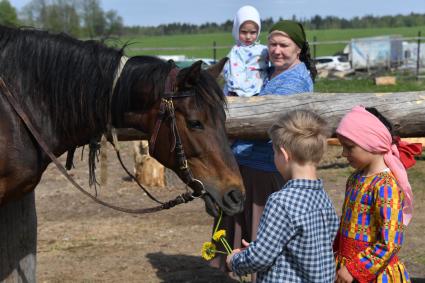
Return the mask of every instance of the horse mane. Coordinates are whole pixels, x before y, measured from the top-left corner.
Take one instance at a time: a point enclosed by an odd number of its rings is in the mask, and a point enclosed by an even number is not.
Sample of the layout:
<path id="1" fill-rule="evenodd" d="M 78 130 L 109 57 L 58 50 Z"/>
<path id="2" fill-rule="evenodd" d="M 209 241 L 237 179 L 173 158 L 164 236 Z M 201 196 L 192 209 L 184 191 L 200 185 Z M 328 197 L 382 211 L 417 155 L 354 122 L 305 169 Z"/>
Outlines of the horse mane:
<path id="1" fill-rule="evenodd" d="M 99 127 L 105 127 L 108 118 L 113 79 L 123 51 L 110 48 L 101 43 L 91 40 L 83 41 L 75 39 L 65 34 L 52 34 L 48 32 L 32 29 L 17 29 L 0 26 L 0 74 L 10 86 L 14 88 L 18 99 L 34 113 L 50 112 L 50 121 L 61 136 L 71 138 L 81 130 L 81 126 L 84 125 L 84 130 L 99 132 Z"/>
<path id="2" fill-rule="evenodd" d="M 139 83 L 144 86 L 149 87 L 148 91 L 150 95 L 144 99 L 144 109 L 147 110 L 151 108 L 155 102 L 159 100 L 164 92 L 165 86 L 165 81 L 169 73 L 175 64 L 169 61 L 167 62 L 156 57 L 148 56 L 135 56 L 128 60 L 118 82 L 113 96 L 112 109 L 114 120 L 114 124 L 119 125 L 123 122 L 121 114 L 132 110 L 133 105 L 130 104 L 130 98 L 135 88 L 135 84 Z M 195 98 L 197 106 L 201 109 L 205 109 L 205 107 L 209 107 L 212 114 L 213 115 L 226 107 L 226 100 L 222 90 L 211 75 L 207 71 L 202 71 L 200 75 L 199 79 L 193 87 L 193 89 L 196 93 Z M 184 77 L 191 67 L 187 67 L 180 70 L 178 78 Z"/>

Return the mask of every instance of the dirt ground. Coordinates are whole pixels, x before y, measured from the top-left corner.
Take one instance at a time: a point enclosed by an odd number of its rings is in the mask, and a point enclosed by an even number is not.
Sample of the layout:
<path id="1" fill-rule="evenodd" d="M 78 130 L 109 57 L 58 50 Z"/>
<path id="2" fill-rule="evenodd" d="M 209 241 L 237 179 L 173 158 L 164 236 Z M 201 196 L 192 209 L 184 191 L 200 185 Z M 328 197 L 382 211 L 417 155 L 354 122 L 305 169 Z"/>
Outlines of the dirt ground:
<path id="1" fill-rule="evenodd" d="M 203 242 L 211 238 L 212 218 L 207 215 L 201 200 L 181 205 L 170 210 L 146 215 L 132 215 L 114 211 L 95 203 L 74 189 L 60 174 L 55 167 L 50 166 L 45 173 L 40 184 L 36 190 L 36 197 L 38 220 L 38 237 L 37 276 L 38 282 L 236 282 L 208 265 L 199 255 Z M 412 183 L 416 200 L 414 219 L 408 230 L 405 243 L 400 256 L 405 263 L 412 277 L 417 278 L 414 282 L 424 282 L 420 278 L 425 278 L 425 241 L 423 237 L 425 230 L 425 161 L 421 160 L 412 171 L 415 177 Z M 135 208 L 155 206 L 136 185 L 123 179 L 125 175 L 111 151 L 108 153 L 108 179 L 107 188 L 98 189 L 98 197 L 118 205 Z M 320 170 L 320 175 L 325 181 L 325 185 L 339 213 L 342 201 L 344 184 L 350 169 L 344 166 L 344 160 L 331 157 L 323 165 L 333 167 Z M 168 187 L 163 189 L 152 188 L 151 192 L 163 200 L 169 200 L 185 190 L 173 175 L 167 175 Z M 87 186 L 88 178 L 86 160 L 80 161 L 80 151 L 75 156 L 76 168 L 71 171 L 79 183 Z M 129 144 L 124 142 L 124 161 L 132 169 L 132 158 Z M 331 151 L 340 151 L 335 147 L 331 147 Z"/>

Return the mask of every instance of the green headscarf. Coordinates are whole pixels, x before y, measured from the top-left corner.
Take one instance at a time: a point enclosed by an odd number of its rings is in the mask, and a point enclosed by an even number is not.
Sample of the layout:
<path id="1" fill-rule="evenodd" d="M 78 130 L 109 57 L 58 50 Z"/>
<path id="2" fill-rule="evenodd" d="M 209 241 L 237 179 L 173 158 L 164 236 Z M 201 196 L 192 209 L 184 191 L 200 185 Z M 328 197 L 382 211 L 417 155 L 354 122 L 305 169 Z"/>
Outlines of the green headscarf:
<path id="1" fill-rule="evenodd" d="M 298 47 L 302 49 L 306 41 L 306 37 L 303 26 L 299 23 L 294 21 L 288 20 L 282 20 L 273 25 L 269 31 L 269 36 L 275 31 L 282 32 L 286 33 L 296 44 Z"/>

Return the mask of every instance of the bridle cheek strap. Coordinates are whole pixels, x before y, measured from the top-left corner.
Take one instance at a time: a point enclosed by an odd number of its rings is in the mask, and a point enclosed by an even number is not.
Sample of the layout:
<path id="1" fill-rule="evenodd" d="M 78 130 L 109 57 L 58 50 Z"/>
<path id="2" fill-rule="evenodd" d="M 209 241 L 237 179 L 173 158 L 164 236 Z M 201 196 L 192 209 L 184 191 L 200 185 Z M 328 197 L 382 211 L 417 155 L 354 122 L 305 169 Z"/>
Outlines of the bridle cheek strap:
<path id="1" fill-rule="evenodd" d="M 149 153 L 152 157 L 154 152 L 157 137 L 162 123 L 165 117 L 166 113 L 166 103 L 162 100 L 161 100 L 158 113 L 157 119 L 151 136 L 149 142 Z"/>
<path id="2" fill-rule="evenodd" d="M 170 120 L 171 141 L 170 152 L 175 151 L 178 174 L 185 184 L 193 189 L 192 197 L 202 197 L 206 192 L 203 183 L 199 180 L 194 178 L 192 173 L 188 165 L 187 159 L 185 154 L 176 121 L 173 99 L 185 98 L 190 96 L 194 96 L 194 93 L 187 93 L 179 92 L 176 86 L 177 76 L 179 70 L 177 68 L 173 68 L 166 80 L 164 96 L 161 100 L 159 108 L 158 115 L 149 143 L 149 152 L 151 156 L 154 156 L 156 142 L 160 128 L 164 120 Z"/>

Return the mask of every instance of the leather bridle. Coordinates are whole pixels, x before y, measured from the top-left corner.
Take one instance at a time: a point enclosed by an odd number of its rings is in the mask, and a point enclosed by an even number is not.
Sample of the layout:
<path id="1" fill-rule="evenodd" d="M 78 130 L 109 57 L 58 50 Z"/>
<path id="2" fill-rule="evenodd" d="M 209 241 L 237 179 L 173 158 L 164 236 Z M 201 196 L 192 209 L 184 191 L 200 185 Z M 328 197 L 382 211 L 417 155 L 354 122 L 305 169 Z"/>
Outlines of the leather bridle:
<path id="1" fill-rule="evenodd" d="M 196 94 L 192 91 L 179 91 L 176 85 L 179 69 L 175 67 L 170 72 L 167 77 L 165 85 L 165 90 L 160 103 L 157 119 L 149 142 L 149 152 L 151 156 L 154 156 L 155 149 L 158 133 L 164 121 L 170 121 L 170 129 L 172 137 L 170 152 L 175 152 L 178 174 L 185 184 L 193 189 L 193 198 L 202 197 L 206 192 L 203 183 L 199 180 L 194 178 L 188 164 L 177 125 L 174 106 L 173 99 L 181 99 L 194 96 Z"/>

